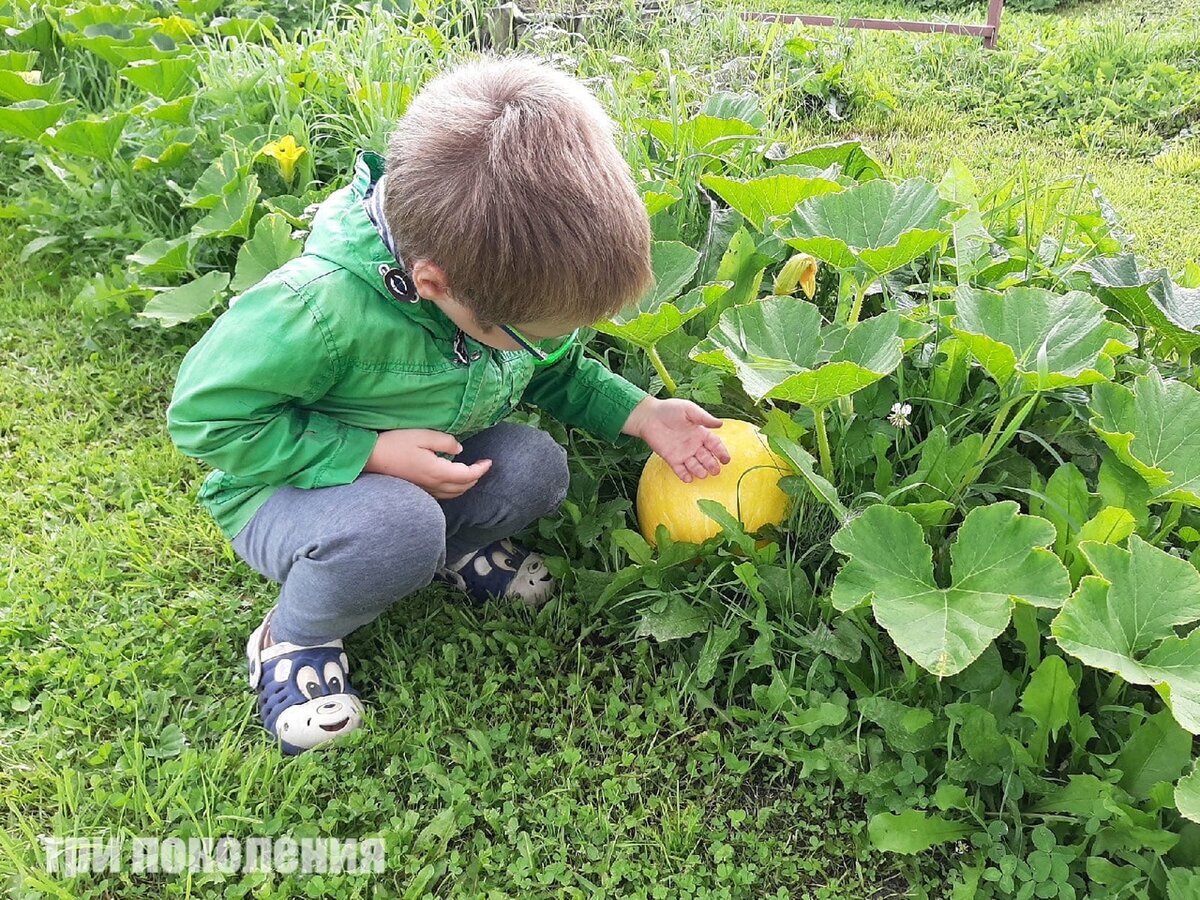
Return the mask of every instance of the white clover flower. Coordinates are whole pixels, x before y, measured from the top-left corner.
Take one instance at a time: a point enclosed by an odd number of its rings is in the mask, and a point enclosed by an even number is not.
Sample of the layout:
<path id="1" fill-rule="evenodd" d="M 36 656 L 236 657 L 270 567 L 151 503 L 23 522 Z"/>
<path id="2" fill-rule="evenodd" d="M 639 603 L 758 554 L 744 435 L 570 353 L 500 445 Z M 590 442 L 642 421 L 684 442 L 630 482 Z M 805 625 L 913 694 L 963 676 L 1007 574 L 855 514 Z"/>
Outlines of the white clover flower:
<path id="1" fill-rule="evenodd" d="M 912 412 L 912 407 L 910 403 L 897 402 L 892 406 L 890 415 L 888 417 L 888 422 L 897 428 L 901 429 L 906 428 L 911 424 L 909 417 Z"/>

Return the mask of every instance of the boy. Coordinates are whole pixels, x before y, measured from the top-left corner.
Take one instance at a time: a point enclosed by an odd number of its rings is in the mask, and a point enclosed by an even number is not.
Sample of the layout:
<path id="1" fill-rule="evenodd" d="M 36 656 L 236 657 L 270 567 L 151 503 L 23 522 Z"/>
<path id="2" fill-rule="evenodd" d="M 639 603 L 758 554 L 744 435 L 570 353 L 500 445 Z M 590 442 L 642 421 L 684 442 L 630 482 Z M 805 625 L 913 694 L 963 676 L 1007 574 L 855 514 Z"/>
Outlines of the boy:
<path id="1" fill-rule="evenodd" d="M 387 158 L 360 152 L 353 181 L 320 205 L 303 253 L 237 298 L 183 360 L 168 414 L 169 432 L 179 449 L 214 466 L 199 495 L 245 563 L 282 586 L 278 601 L 248 640 L 248 669 L 264 724 L 289 754 L 317 746 L 358 728 L 362 711 L 341 640 L 399 599 L 435 581 L 456 585 L 475 600 L 512 594 L 539 606 L 554 587 L 541 558 L 507 539 L 561 504 L 569 481 L 565 450 L 536 428 L 500 421 L 521 401 L 611 440 L 622 434 L 640 437 L 686 481 L 717 473 L 730 457 L 713 431 L 721 422 L 690 401 L 655 399 L 585 355 L 574 333 L 637 299 L 651 282 L 648 220 L 638 192 L 613 140 L 613 123 L 581 83 L 529 59 L 478 60 L 442 75 L 420 92 L 392 135 Z"/>

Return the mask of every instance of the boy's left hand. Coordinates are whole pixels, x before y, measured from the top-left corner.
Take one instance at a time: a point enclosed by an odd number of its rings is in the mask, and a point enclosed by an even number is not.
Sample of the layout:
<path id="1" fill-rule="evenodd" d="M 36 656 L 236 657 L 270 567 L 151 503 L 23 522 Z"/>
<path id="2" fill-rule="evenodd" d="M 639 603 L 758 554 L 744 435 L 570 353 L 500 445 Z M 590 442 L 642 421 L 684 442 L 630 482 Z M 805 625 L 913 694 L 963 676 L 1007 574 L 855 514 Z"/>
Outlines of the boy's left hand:
<path id="1" fill-rule="evenodd" d="M 679 398 L 665 399 L 647 397 L 634 408 L 622 431 L 645 441 L 651 449 L 665 460 L 682 481 L 689 483 L 694 479 L 718 474 L 722 464 L 730 463 L 730 456 L 723 443 L 713 430 L 721 427 L 722 422 L 693 402 Z"/>

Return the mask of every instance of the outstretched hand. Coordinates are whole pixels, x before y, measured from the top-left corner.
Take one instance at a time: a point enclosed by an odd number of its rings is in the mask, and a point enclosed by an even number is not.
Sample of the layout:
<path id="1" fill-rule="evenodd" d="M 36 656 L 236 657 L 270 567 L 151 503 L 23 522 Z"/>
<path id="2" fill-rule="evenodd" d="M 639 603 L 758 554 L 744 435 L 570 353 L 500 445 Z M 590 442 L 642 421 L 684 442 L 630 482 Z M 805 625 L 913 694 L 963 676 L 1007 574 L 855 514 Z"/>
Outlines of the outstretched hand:
<path id="1" fill-rule="evenodd" d="M 624 433 L 641 438 L 656 453 L 666 461 L 681 480 L 689 483 L 695 478 L 705 478 L 719 473 L 722 465 L 730 462 L 730 455 L 715 431 L 721 427 L 721 421 L 693 402 L 679 398 L 665 399 L 646 397 L 631 413 L 623 429 Z"/>

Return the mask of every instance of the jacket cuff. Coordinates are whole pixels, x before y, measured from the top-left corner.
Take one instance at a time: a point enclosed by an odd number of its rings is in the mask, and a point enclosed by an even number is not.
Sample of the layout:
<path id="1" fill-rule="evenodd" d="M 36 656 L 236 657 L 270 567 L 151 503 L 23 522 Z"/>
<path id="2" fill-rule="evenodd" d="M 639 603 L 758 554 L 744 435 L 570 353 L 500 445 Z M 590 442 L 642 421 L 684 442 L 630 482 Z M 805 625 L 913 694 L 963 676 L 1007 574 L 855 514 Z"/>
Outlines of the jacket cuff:
<path id="1" fill-rule="evenodd" d="M 623 378 L 617 377 L 596 389 L 595 398 L 598 425 L 596 432 L 598 436 L 622 446 L 634 437 L 622 434 L 622 430 L 634 408 L 650 395 L 646 391 Z"/>
<path id="2" fill-rule="evenodd" d="M 335 449 L 326 458 L 314 477 L 312 487 L 338 486 L 351 483 L 361 474 L 376 444 L 379 434 L 374 430 L 350 426 L 340 422 L 337 425 L 341 438 Z"/>

